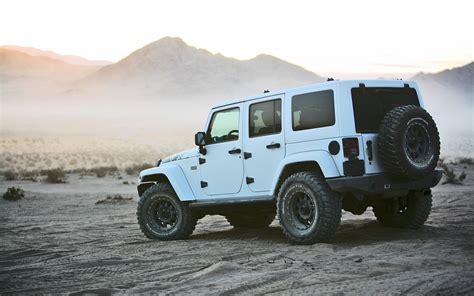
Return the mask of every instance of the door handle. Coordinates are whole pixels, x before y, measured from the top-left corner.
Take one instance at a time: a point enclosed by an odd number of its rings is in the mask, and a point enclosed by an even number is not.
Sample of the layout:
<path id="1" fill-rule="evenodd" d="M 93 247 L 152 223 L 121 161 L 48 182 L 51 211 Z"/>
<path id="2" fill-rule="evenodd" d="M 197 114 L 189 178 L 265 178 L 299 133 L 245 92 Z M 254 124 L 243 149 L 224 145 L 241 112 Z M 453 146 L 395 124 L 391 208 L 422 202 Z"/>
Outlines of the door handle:
<path id="1" fill-rule="evenodd" d="M 273 143 L 265 146 L 267 147 L 265 148 L 270 149 L 274 149 L 279 148 L 281 147 L 280 143 Z"/>
<path id="2" fill-rule="evenodd" d="M 239 154 L 241 153 L 241 149 L 239 148 L 233 148 L 233 149 L 228 151 L 229 154 Z"/>
<path id="3" fill-rule="evenodd" d="M 373 150 L 372 141 L 368 140 L 366 144 L 367 144 L 368 160 L 371 161 L 373 160 Z"/>

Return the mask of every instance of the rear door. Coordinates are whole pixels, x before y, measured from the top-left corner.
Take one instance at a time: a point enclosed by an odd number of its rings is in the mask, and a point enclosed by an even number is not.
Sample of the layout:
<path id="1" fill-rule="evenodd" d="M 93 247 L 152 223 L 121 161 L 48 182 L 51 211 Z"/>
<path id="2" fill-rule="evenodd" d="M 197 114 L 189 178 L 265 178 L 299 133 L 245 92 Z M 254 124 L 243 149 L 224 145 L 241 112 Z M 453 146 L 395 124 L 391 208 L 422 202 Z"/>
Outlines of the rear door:
<path id="1" fill-rule="evenodd" d="M 382 171 L 382 168 L 379 161 L 378 152 L 378 134 L 374 133 L 369 133 L 365 134 L 362 134 L 362 139 L 363 143 L 362 144 L 364 148 L 365 160 L 365 170 L 366 174 L 378 173 Z"/>
<path id="2" fill-rule="evenodd" d="M 361 86 L 352 88 L 351 91 L 356 132 L 362 134 L 363 145 L 365 160 L 365 170 L 366 174 L 379 173 L 383 171 L 378 154 L 378 130 L 385 115 L 392 109 L 399 106 L 410 105 L 420 105 L 416 90 L 415 88 L 408 87 L 408 84 L 402 87 L 369 87 Z"/>
<path id="3" fill-rule="evenodd" d="M 277 167 L 285 155 L 285 149 L 284 134 L 282 128 L 283 117 L 282 110 L 282 103 L 284 96 L 283 94 L 253 101 L 245 103 L 245 108 L 247 116 L 246 121 L 244 149 L 244 160 L 246 172 L 246 176 L 245 180 L 251 191 L 257 192 L 268 191 L 270 190 L 274 175 Z"/>

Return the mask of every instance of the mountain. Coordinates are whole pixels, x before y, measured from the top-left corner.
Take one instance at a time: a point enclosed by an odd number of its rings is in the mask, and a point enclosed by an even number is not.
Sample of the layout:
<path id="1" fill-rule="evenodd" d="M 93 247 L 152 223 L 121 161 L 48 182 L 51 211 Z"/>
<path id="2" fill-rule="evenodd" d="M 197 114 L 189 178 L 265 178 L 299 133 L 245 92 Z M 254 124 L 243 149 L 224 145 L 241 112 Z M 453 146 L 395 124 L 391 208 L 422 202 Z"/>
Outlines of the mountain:
<path id="1" fill-rule="evenodd" d="M 442 71 L 437 73 L 430 74 L 420 73 L 414 76 L 413 79 L 417 81 L 421 84 L 425 84 L 426 86 L 438 88 L 442 89 L 443 88 L 449 89 L 456 92 L 474 94 L 474 62 L 469 63 L 469 64 L 459 67 Z"/>
<path id="2" fill-rule="evenodd" d="M 261 92 L 265 89 L 278 89 L 323 81 L 323 78 L 298 66 L 269 55 L 259 55 L 252 59 L 246 60 L 240 60 L 226 57 L 220 54 L 213 54 L 206 50 L 193 47 L 188 45 L 179 38 L 165 37 L 137 50 L 118 62 L 104 67 L 75 84 L 69 92 L 80 94 L 84 92 L 104 96 L 111 96 L 115 98 L 118 96 L 151 97 L 158 99 L 192 97 L 224 96 L 224 98 L 253 94 Z"/>
<path id="3" fill-rule="evenodd" d="M 454 105 L 465 105 L 471 110 L 474 103 L 474 62 L 472 62 L 463 66 L 450 69 L 435 73 L 428 74 L 424 73 L 419 73 L 412 78 L 413 80 L 417 81 L 420 86 L 426 101 L 437 108 L 447 110 L 444 108 Z"/>
<path id="4" fill-rule="evenodd" d="M 466 65 L 448 70 L 430 74 L 420 73 L 411 78 L 417 81 L 420 87 L 427 108 L 435 120 L 440 131 L 442 143 L 442 154 L 453 155 L 468 155 L 474 146 L 474 93 L 473 89 L 474 71 L 474 63 L 472 62 Z"/>
<path id="5" fill-rule="evenodd" d="M 92 66 L 74 65 L 66 63 L 59 60 L 41 56 L 33 56 L 20 52 L 3 48 L 0 48 L 0 86 L 2 99 L 38 96 L 42 94 L 49 94 L 59 90 L 66 85 L 83 77 L 100 68 L 99 66 Z"/>
<path id="6" fill-rule="evenodd" d="M 52 59 L 61 61 L 65 63 L 74 65 L 93 66 L 102 66 L 111 64 L 113 62 L 102 60 L 90 60 L 83 58 L 79 56 L 71 55 L 61 55 L 56 53 L 52 51 L 42 50 L 36 48 L 30 47 L 26 47 L 10 45 L 6 45 L 4 46 L 0 46 L 0 48 L 11 50 L 24 53 L 32 56 L 36 56 L 47 57 Z"/>

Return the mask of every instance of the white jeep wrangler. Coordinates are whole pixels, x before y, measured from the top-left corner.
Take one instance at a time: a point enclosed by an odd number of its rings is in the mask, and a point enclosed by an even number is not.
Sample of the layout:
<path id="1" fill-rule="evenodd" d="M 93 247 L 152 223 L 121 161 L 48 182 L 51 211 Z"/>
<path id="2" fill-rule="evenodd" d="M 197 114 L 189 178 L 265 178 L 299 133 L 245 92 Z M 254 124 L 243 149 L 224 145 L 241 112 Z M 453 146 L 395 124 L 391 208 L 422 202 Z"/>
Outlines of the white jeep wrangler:
<path id="1" fill-rule="evenodd" d="M 140 196 L 137 212 L 138 222 L 143 233 L 150 238 L 163 240 L 184 239 L 192 233 L 198 220 L 208 214 L 224 215 L 233 227 L 259 228 L 269 226 L 277 214 L 282 230 L 292 244 L 310 244 L 329 240 L 334 234 L 340 222 L 342 209 L 360 215 L 370 206 L 383 226 L 417 228 L 424 224 L 430 212 L 432 199 L 430 188 L 435 186 L 441 178 L 441 171 L 435 170 L 440 154 L 440 141 L 436 124 L 425 109 L 418 86 L 413 81 L 385 80 L 359 81 L 333 81 L 258 95 L 218 105 L 211 109 L 204 131 L 195 135 L 196 148 L 160 160 L 156 167 L 142 171 L 139 176 L 138 192 Z"/>

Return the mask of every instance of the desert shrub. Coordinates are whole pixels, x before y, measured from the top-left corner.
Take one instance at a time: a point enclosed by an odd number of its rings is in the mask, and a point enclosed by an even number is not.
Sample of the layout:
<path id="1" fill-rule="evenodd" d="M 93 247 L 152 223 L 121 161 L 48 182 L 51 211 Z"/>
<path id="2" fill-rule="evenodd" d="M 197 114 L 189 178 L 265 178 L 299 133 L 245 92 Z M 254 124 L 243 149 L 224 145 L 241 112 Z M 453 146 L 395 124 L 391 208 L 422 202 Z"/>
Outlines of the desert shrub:
<path id="1" fill-rule="evenodd" d="M 117 194 L 113 196 L 109 195 L 104 199 L 100 200 L 97 201 L 96 204 L 120 204 L 128 202 L 132 200 L 132 197 L 125 197 L 119 194 Z"/>
<path id="2" fill-rule="evenodd" d="M 49 183 L 65 183 L 66 175 L 63 169 L 61 168 L 57 168 L 55 169 L 43 170 L 41 174 L 42 175 L 46 175 L 47 177 L 45 181 Z"/>
<path id="3" fill-rule="evenodd" d="M 119 169 L 115 166 L 102 166 L 104 167 L 99 167 L 91 169 L 91 170 L 97 177 L 101 178 L 106 176 L 107 174 L 111 175 L 115 174 L 118 170 Z"/>
<path id="4" fill-rule="evenodd" d="M 152 164 L 146 163 L 142 163 L 144 164 L 137 164 L 129 166 L 125 168 L 125 172 L 129 175 L 138 175 L 139 172 L 146 169 L 153 167 L 155 166 Z"/>
<path id="5" fill-rule="evenodd" d="M 445 158 L 441 157 L 440 157 L 438 161 L 438 166 L 441 167 L 445 162 Z"/>
<path id="6" fill-rule="evenodd" d="M 8 170 L 3 172 L 3 177 L 4 175 L 5 180 L 9 181 L 16 180 L 17 178 L 17 173 L 12 170 Z"/>
<path id="7" fill-rule="evenodd" d="M 463 172 L 459 175 L 456 175 L 453 169 L 448 166 L 448 165 L 443 163 L 439 166 L 443 169 L 443 173 L 445 177 L 445 181 L 441 184 L 455 184 L 462 185 L 462 183 L 466 178 L 467 176 L 465 172 Z"/>
<path id="8" fill-rule="evenodd" d="M 465 157 L 461 157 L 457 159 L 457 162 L 461 164 L 466 164 L 473 165 L 474 163 L 474 158 Z"/>
<path id="9" fill-rule="evenodd" d="M 19 173 L 21 181 L 22 180 L 29 180 L 35 182 L 37 182 L 37 178 L 39 174 L 40 173 L 36 170 L 29 171 L 25 170 L 23 170 Z"/>
<path id="10" fill-rule="evenodd" d="M 16 201 L 21 199 L 24 198 L 24 192 L 21 188 L 17 187 L 9 187 L 2 197 L 6 200 L 12 201 Z"/>

